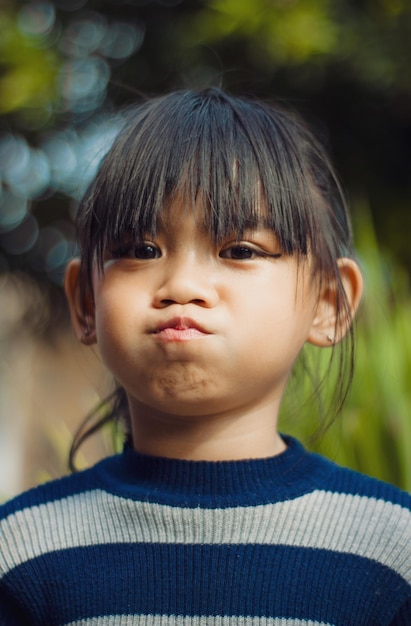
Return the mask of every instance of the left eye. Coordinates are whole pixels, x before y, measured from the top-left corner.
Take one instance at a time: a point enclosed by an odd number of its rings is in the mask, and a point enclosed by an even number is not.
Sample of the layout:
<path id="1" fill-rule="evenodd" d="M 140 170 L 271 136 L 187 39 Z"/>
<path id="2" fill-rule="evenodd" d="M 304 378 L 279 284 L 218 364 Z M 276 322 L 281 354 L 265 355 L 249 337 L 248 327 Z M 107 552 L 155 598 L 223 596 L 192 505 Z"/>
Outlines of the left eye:
<path id="1" fill-rule="evenodd" d="M 254 249 L 244 245 L 235 245 L 224 249 L 220 253 L 220 257 L 225 258 L 236 260 L 245 260 L 253 258 L 255 256 L 260 256 L 264 255 Z"/>

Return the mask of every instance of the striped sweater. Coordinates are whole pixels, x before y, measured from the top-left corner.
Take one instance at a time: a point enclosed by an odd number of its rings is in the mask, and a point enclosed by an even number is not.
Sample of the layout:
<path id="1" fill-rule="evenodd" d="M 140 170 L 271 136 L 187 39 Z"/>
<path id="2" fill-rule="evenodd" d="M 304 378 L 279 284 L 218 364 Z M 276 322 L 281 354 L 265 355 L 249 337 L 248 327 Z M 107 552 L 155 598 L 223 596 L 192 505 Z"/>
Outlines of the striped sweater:
<path id="1" fill-rule="evenodd" d="M 288 449 L 277 457 L 244 461 L 198 462 L 147 457 L 127 448 L 122 454 L 110 457 L 88 470 L 38 487 L 0 507 L 0 625 L 20 625 L 121 626 L 132 625 L 193 626 L 310 626 L 411 625 L 411 497 L 388 485 L 340 467 L 318 455 L 306 452 L 298 442 L 287 437 Z"/>

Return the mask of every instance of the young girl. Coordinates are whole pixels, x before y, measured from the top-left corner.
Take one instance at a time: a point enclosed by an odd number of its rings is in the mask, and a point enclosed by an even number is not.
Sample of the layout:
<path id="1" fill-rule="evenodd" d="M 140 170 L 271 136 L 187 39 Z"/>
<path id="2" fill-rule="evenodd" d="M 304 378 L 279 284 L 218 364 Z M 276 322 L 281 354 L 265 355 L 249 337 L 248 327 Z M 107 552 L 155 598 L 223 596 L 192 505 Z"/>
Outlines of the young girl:
<path id="1" fill-rule="evenodd" d="M 66 290 L 75 333 L 82 343 L 98 345 L 102 358 L 118 383 L 113 413 L 127 424 L 128 440 L 122 453 L 101 461 L 95 467 L 29 491 L 2 507 L 0 518 L 0 623 L 10 625 L 167 625 L 176 626 L 411 625 L 411 498 L 393 487 L 339 467 L 277 431 L 277 418 L 285 387 L 304 343 L 333 349 L 346 335 L 338 365 L 350 376 L 352 320 L 361 297 L 362 281 L 353 253 L 350 225 L 340 188 L 328 160 L 309 132 L 291 115 L 262 103 L 230 96 L 216 88 L 198 92 L 179 92 L 153 99 L 131 111 L 124 128 L 102 164 L 79 209 L 77 224 L 81 256 L 67 267 Z M 335 400 L 339 406 L 347 391 L 342 370 Z"/>

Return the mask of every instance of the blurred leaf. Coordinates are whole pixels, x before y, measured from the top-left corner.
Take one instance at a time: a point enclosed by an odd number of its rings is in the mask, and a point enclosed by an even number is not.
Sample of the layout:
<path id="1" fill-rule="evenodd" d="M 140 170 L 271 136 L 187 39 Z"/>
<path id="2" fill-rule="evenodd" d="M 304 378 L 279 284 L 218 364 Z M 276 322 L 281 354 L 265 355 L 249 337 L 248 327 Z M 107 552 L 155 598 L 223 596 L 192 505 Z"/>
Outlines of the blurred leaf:
<path id="1" fill-rule="evenodd" d="M 58 97 L 56 82 L 57 73 L 59 68 L 60 60 L 55 50 L 51 47 L 39 47 L 36 43 L 36 39 L 25 36 L 18 28 L 16 15 L 0 7 L 0 63 L 2 67 L 2 74 L 0 78 L 0 113 L 8 113 L 25 107 L 34 108 L 46 107 Z"/>
<path id="2" fill-rule="evenodd" d="M 257 0 L 253 3 L 246 0 L 210 0 L 203 11 L 189 19 L 188 26 L 181 33 L 187 45 L 195 45 L 217 41 L 228 36 L 242 36 L 253 40 L 254 45 L 266 52 L 271 60 L 277 63 L 301 62 L 319 54 L 328 54 L 334 50 L 338 39 L 338 26 L 331 16 L 329 0 L 308 0 L 304 2 L 286 2 L 267 0 Z"/>

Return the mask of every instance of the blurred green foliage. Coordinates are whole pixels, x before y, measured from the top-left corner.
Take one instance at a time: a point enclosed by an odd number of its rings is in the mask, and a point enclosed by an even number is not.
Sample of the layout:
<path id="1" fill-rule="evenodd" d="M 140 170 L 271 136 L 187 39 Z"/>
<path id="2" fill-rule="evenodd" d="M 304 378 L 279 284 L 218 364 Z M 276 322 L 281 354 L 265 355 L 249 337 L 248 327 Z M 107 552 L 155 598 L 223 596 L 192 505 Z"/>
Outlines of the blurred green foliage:
<path id="1" fill-rule="evenodd" d="M 58 96 L 57 82 L 58 69 L 60 62 L 59 55 L 53 46 L 39 45 L 39 41 L 32 37 L 27 36 L 18 26 L 17 14 L 4 10 L 0 12 L 0 60 L 2 71 L 0 78 L 0 114 L 10 113 L 19 110 L 43 110 L 47 119 L 51 104 Z"/>
<path id="2" fill-rule="evenodd" d="M 249 52 L 254 55 L 257 63 L 267 63 L 267 59 L 276 64 L 303 63 L 312 57 L 332 54 L 338 44 L 339 28 L 330 13 L 330 2 L 326 0 L 309 0 L 305 2 L 274 2 L 267 0 L 258 0 L 251 2 L 244 0 L 210 0 L 202 11 L 191 19 L 190 28 L 186 29 L 185 41 L 194 47 L 200 43 L 212 43 L 231 37 L 241 37 L 247 40 L 252 40 L 254 49 Z"/>
<path id="3" fill-rule="evenodd" d="M 200 44 L 210 44 L 236 38 L 247 45 L 247 54 L 253 59 L 255 66 L 269 66 L 272 70 L 276 67 L 312 63 L 325 66 L 337 61 L 346 64 L 364 82 L 375 85 L 379 89 L 395 85 L 401 89 L 409 90 L 411 86 L 411 77 L 408 70 L 409 50 L 409 14 L 411 7 L 406 0 L 382 0 L 351 2 L 347 0 L 307 0 L 303 1 L 271 0 L 209 0 L 197 14 L 187 20 L 180 34 L 186 45 L 196 47 Z"/>
<path id="4" fill-rule="evenodd" d="M 291 432 L 309 445 L 313 449 L 344 465 L 399 486 L 411 492 L 411 456 L 409 452 L 411 437 L 411 300 L 408 274 L 392 259 L 386 257 L 378 246 L 368 206 L 364 203 L 356 209 L 358 239 L 357 243 L 366 288 L 355 326 L 356 333 L 355 371 L 351 390 L 341 413 L 323 435 L 320 430 L 317 438 L 314 433 L 318 425 L 318 404 L 312 393 L 312 385 L 306 380 L 302 390 L 300 378 L 291 382 L 289 398 L 286 396 L 281 417 L 281 429 L 285 432 Z M 316 380 L 322 380 L 329 364 L 330 350 L 308 347 L 308 362 L 317 373 Z M 321 390 L 324 406 L 328 406 L 333 387 L 338 381 L 332 373 Z"/>

